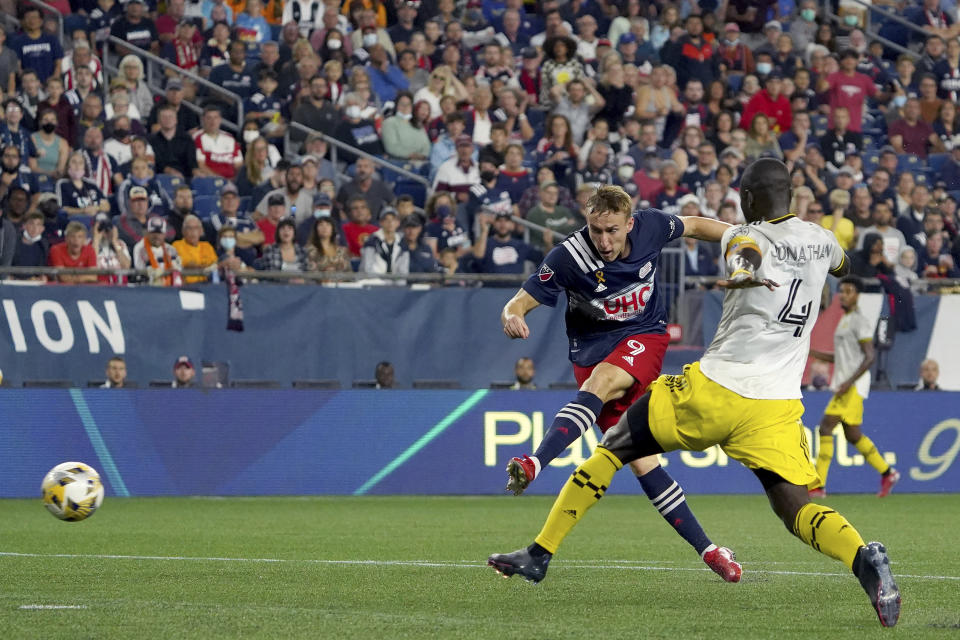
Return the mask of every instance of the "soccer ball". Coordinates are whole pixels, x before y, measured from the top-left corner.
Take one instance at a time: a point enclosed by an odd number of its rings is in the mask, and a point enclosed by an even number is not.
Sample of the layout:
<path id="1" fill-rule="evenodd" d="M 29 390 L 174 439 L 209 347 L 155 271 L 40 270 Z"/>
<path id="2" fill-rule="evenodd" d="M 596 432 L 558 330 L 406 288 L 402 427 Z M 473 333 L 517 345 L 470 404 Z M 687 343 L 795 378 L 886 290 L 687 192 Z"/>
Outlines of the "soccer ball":
<path id="1" fill-rule="evenodd" d="M 97 471 L 90 466 L 81 462 L 66 462 L 56 466 L 47 473 L 42 482 L 42 499 L 45 506 L 53 515 L 59 519 L 72 522 L 81 521 L 91 516 L 101 506 L 104 495 L 104 488 Z"/>

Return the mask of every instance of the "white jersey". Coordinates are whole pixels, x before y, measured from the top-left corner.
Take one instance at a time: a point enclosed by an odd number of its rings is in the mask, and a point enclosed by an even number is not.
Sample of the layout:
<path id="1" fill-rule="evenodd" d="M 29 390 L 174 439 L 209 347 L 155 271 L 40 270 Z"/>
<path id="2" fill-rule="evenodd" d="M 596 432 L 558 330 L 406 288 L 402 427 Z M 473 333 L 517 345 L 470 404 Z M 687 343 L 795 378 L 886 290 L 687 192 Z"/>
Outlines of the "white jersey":
<path id="1" fill-rule="evenodd" d="M 827 273 L 842 266 L 844 253 L 832 232 L 818 225 L 802 221 L 790 215 L 771 221 L 733 227 L 725 232 L 721 241 L 724 253 L 736 239 L 745 236 L 757 243 L 762 255 L 762 262 L 756 274 L 757 279 L 768 279 L 781 285 L 772 292 L 765 287 L 729 290 L 725 295 L 721 320 L 716 334 L 701 361 L 701 372 L 710 379 L 744 397 L 755 399 L 800 399 L 802 375 L 808 358 L 810 334 L 818 316 L 821 296 Z M 721 274 L 726 271 L 725 260 L 720 259 Z"/>
<path id="2" fill-rule="evenodd" d="M 843 316 L 837 326 L 834 335 L 834 372 L 830 390 L 834 391 L 854 373 L 864 360 L 864 356 L 861 346 L 861 342 L 871 342 L 873 338 L 873 327 L 867 318 L 859 309 L 856 308 Z M 854 383 L 858 393 L 864 400 L 868 397 L 871 384 L 871 375 L 868 369 Z"/>

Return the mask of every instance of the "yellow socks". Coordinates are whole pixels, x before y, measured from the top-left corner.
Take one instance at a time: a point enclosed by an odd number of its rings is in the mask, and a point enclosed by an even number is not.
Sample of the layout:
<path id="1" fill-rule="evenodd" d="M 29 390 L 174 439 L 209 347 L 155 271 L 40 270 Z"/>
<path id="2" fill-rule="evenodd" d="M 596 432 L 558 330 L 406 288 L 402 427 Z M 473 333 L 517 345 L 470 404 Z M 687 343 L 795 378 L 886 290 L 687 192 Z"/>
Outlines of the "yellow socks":
<path id="1" fill-rule="evenodd" d="M 867 463 L 882 474 L 889 470 L 890 466 L 883 458 L 873 442 L 867 436 L 863 435 L 855 444 L 856 449 L 863 455 Z M 819 472 L 819 457 L 818 459 L 818 474 Z"/>
<path id="2" fill-rule="evenodd" d="M 555 553 L 565 536 L 569 533 L 590 507 L 597 503 L 609 486 L 613 476 L 622 466 L 618 459 L 609 451 L 598 447 L 590 458 L 577 468 L 565 485 L 554 504 L 540 533 L 534 541 L 551 553 Z"/>
<path id="3" fill-rule="evenodd" d="M 813 484 L 808 488 L 815 488 L 826 487 L 827 476 L 834 452 L 834 440 L 832 435 L 821 435 L 819 439 L 819 448 L 816 463 L 816 470 L 819 477 L 819 484 Z"/>
<path id="4" fill-rule="evenodd" d="M 852 569 L 853 562 L 859 548 L 865 544 L 859 533 L 844 517 L 832 509 L 812 503 L 808 503 L 798 511 L 794 524 L 794 534 L 816 550 L 842 562 Z"/>

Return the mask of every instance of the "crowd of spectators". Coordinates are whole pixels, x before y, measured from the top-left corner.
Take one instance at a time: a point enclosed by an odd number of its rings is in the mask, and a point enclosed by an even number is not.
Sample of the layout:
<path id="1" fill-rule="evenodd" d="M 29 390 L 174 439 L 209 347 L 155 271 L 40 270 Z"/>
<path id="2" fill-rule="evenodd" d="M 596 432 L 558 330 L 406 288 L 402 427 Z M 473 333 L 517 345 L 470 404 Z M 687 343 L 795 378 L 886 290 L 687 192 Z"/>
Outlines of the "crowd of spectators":
<path id="1" fill-rule="evenodd" d="M 38 8 L 19 6 L 20 32 L 0 35 L 0 92 L 3 96 L 0 265 L 146 269 L 155 285 L 216 279 L 222 270 L 490 273 L 523 273 L 564 235 L 583 225 L 583 204 L 598 184 L 621 184 L 639 207 L 652 206 L 670 213 L 742 221 L 737 187 L 745 165 L 758 157 L 780 157 L 791 170 L 795 198 L 790 212 L 834 231 L 859 276 L 890 276 L 909 289 L 921 278 L 960 277 L 957 201 L 960 196 L 960 33 L 956 4 L 943 0 L 873 0 L 920 27 L 915 31 L 857 3 L 780 0 L 686 0 L 676 4 L 654 0 L 501 0 L 165 0 L 58 0 L 68 35 L 61 43 Z M 681 245 L 690 275 L 717 274 L 716 248 L 688 239 Z M 147 83 L 145 50 L 174 64 L 156 71 L 164 90 L 156 96 Z M 62 281 L 125 283 L 120 275 L 63 275 Z M 107 49 L 119 70 L 112 78 L 101 62 Z M 201 269 L 210 275 L 180 278 L 177 269 Z M 515 216 L 536 225 L 525 235 Z M 895 49 L 867 35 L 879 32 Z M 346 145 L 333 151 L 327 137 Z"/>

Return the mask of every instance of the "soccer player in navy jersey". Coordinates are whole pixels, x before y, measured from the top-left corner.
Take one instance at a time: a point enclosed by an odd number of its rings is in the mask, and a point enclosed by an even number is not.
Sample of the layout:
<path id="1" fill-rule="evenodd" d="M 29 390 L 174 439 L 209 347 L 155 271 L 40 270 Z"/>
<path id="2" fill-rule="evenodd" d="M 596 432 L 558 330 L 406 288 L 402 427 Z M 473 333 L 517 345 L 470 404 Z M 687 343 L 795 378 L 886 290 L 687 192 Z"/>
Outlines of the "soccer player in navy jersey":
<path id="1" fill-rule="evenodd" d="M 665 305 L 655 273 L 662 247 L 676 238 L 687 236 L 718 243 L 729 224 L 706 218 L 673 216 L 651 208 L 632 213 L 632 198 L 619 186 L 601 186 L 587 203 L 587 226 L 572 234 L 549 253 L 537 273 L 533 274 L 503 309 L 501 319 L 507 337 L 525 339 L 531 334 L 524 317 L 540 304 L 555 306 L 562 291 L 567 293 L 566 321 L 570 356 L 580 391 L 574 400 L 561 408 L 534 455 L 511 459 L 507 467 L 509 477 L 507 488 L 518 496 L 551 461 L 595 423 L 605 433 L 659 375 L 667 345 Z M 647 496 L 665 519 L 725 581 L 738 582 L 742 571 L 729 549 L 713 545 L 686 503 L 682 489 L 661 466 L 654 455 L 630 463 Z"/>

